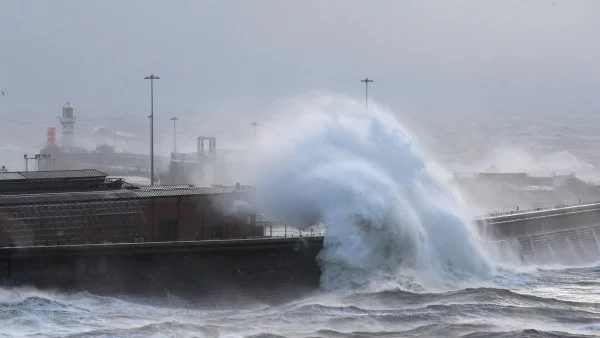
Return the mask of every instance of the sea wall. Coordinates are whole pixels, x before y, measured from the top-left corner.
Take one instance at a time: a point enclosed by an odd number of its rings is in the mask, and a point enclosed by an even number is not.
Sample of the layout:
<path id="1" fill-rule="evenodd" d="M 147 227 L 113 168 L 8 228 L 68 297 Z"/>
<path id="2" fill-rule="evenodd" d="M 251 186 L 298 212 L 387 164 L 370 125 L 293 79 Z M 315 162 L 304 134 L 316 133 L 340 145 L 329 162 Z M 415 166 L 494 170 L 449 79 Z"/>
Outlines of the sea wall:
<path id="1" fill-rule="evenodd" d="M 600 204 L 594 204 L 581 205 L 545 210 L 525 212 L 492 217 L 477 221 L 486 239 L 494 243 L 499 257 L 513 262 L 517 261 L 523 264 L 573 264 L 577 265 L 591 263 L 600 260 Z"/>
<path id="2" fill-rule="evenodd" d="M 260 239 L 244 240 L 218 240 L 187 242 L 115 244 L 9 248 L 0 249 L 0 275 L 6 286 L 31 285 L 41 289 L 55 289 L 69 291 L 84 290 L 95 294 L 136 296 L 146 298 L 170 296 L 180 296 L 188 300 L 218 304 L 252 302 L 276 303 L 296 298 L 316 290 L 319 286 L 320 270 L 315 259 L 322 246 L 322 237 L 304 238 Z"/>
<path id="3" fill-rule="evenodd" d="M 307 237 L 214 240 L 138 243 L 13 247 L 0 248 L 0 278 L 6 286 L 30 285 L 42 289 L 55 289 L 67 291 L 87 291 L 95 294 L 146 298 L 172 296 L 178 296 L 205 304 L 238 304 L 246 302 L 278 303 L 302 297 L 318 289 L 320 280 L 320 269 L 316 258 L 323 245 L 323 237 Z M 582 206 L 493 217 L 477 222 L 490 241 L 497 243 L 499 249 L 526 263 L 551 262 L 567 258 L 572 262 L 599 259 L 600 205 Z"/>
<path id="4" fill-rule="evenodd" d="M 537 234 L 542 234 L 578 228 L 600 225 L 600 204 L 593 203 L 552 209 L 517 213 L 485 218 L 477 221 L 480 228 L 488 236 L 495 239 L 512 238 Z"/>

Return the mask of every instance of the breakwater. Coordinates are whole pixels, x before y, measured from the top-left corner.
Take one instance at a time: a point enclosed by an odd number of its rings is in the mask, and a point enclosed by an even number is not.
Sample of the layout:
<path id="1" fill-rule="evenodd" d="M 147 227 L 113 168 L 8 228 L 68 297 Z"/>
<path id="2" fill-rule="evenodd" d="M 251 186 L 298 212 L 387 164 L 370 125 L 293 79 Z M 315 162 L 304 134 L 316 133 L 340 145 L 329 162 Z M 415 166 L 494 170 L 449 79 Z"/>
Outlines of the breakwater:
<path id="1" fill-rule="evenodd" d="M 594 262 L 600 260 L 600 203 L 590 203 L 543 210 L 531 210 L 524 212 L 499 215 L 479 220 L 477 224 L 486 238 L 494 244 L 500 258 L 527 264 L 581 264 Z"/>
<path id="2" fill-rule="evenodd" d="M 318 288 L 320 271 L 315 259 L 322 246 L 322 237 L 300 238 L 215 240 L 181 242 L 78 245 L 0 248 L 0 275 L 7 286 L 30 285 L 42 289 L 55 289 L 63 291 L 88 291 L 95 294 L 147 297 L 180 296 L 189 300 L 223 304 L 230 302 L 256 302 L 275 303 L 299 297 Z"/>
<path id="3" fill-rule="evenodd" d="M 95 294 L 149 297 L 180 296 L 193 301 L 220 304 L 250 302 L 278 303 L 304 296 L 319 288 L 321 271 L 316 259 L 323 246 L 323 236 L 299 237 L 290 230 L 290 237 L 217 240 L 43 246 L 0 247 L 0 277 L 5 286 L 31 285 L 41 289 L 54 289 L 64 291 L 88 291 Z M 498 245 L 502 252 L 514 255 L 523 262 L 539 263 L 565 260 L 587 260 L 599 258 L 600 204 L 582 205 L 489 217 L 476 222 L 488 240 Z"/>

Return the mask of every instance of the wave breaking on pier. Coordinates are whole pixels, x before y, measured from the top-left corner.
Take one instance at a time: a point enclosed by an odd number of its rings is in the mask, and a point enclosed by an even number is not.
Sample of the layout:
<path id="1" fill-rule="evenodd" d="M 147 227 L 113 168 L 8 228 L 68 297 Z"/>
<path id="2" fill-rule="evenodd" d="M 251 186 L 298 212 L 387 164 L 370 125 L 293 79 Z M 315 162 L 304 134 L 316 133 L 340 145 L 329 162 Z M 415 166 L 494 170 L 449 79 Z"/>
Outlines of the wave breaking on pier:
<path id="1" fill-rule="evenodd" d="M 290 113 L 262 129 L 264 133 L 258 145 L 258 163 L 257 180 L 260 208 L 277 218 L 299 228 L 305 228 L 320 222 L 326 226 L 324 248 L 318 257 L 323 271 L 321 284 L 324 289 L 340 289 L 372 286 L 407 287 L 440 286 L 491 276 L 493 267 L 471 228 L 470 217 L 457 194 L 443 182 L 438 167 L 426 157 L 414 138 L 402 125 L 394 115 L 384 108 L 371 104 L 367 113 L 363 102 L 340 97 L 320 97 L 303 103 L 291 105 Z"/>

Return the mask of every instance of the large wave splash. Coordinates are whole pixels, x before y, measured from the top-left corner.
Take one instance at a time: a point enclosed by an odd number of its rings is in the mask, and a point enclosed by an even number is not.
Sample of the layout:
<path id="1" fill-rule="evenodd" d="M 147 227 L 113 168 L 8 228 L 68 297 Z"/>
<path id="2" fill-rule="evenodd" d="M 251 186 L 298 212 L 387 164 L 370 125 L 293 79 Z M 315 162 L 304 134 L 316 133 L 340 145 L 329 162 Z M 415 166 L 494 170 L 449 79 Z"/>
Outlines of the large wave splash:
<path id="1" fill-rule="evenodd" d="M 318 257 L 323 271 L 321 284 L 324 289 L 335 289 L 366 286 L 391 282 L 400 287 L 411 285 L 440 285 L 488 276 L 492 269 L 487 257 L 478 245 L 476 234 L 472 232 L 468 215 L 455 193 L 444 183 L 435 167 L 428 162 L 413 138 L 390 112 L 371 103 L 367 116 L 364 103 L 340 97 L 320 97 L 306 104 L 296 105 L 286 117 L 262 128 L 264 134 L 257 148 L 259 168 L 258 181 L 260 207 L 270 214 L 299 228 L 304 228 L 319 223 L 326 225 L 324 248 Z"/>

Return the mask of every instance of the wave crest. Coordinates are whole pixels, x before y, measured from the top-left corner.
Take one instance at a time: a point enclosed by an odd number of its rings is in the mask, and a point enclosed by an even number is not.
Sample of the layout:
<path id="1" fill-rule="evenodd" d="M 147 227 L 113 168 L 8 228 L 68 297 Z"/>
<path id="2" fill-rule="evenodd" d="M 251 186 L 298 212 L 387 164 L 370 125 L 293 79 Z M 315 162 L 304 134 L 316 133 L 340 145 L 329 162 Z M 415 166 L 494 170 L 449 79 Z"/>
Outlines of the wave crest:
<path id="1" fill-rule="evenodd" d="M 321 221 L 326 227 L 324 250 L 318 255 L 322 269 L 322 288 L 336 289 L 386 283 L 409 285 L 440 285 L 488 276 L 493 268 L 471 229 L 470 217 L 454 191 L 444 183 L 436 169 L 420 149 L 412 136 L 389 111 L 372 104 L 367 117 L 362 103 L 341 97 L 321 97 L 303 105 L 296 105 L 291 118 L 283 119 L 267 127 L 258 148 L 260 166 L 257 178 L 260 189 L 260 208 L 302 229 Z"/>

